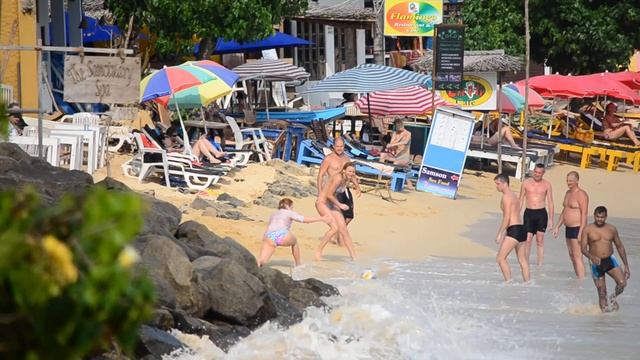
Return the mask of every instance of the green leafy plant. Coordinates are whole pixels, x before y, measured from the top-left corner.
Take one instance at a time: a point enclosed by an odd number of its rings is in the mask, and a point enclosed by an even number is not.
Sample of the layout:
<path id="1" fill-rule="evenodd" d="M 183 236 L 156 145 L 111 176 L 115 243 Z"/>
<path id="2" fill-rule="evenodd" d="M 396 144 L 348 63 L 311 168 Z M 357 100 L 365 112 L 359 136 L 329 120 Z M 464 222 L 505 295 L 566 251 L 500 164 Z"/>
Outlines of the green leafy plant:
<path id="1" fill-rule="evenodd" d="M 33 190 L 0 192 L 0 285 L 0 358 L 54 359 L 76 359 L 103 351 L 114 345 L 129 352 L 135 344 L 137 329 L 151 315 L 154 299 L 153 285 L 146 277 L 134 275 L 132 267 L 137 259 L 137 253 L 129 244 L 138 232 L 142 222 L 142 206 L 138 198 L 130 194 L 110 192 L 101 187 L 95 187 L 80 195 L 67 195 L 55 206 L 45 206 Z"/>
<path id="2" fill-rule="evenodd" d="M 554 70 L 562 73 L 585 74 L 607 70 L 613 71 L 626 66 L 634 49 L 640 48 L 640 11 L 636 0 L 599 1 L 587 0 L 530 0 L 529 5 L 531 40 L 531 59 L 552 66 Z M 524 6 L 522 0 L 483 0 L 483 1 L 465 1 L 462 14 L 466 26 L 465 44 L 468 50 L 504 49 L 508 54 L 519 56 L 524 55 Z"/>

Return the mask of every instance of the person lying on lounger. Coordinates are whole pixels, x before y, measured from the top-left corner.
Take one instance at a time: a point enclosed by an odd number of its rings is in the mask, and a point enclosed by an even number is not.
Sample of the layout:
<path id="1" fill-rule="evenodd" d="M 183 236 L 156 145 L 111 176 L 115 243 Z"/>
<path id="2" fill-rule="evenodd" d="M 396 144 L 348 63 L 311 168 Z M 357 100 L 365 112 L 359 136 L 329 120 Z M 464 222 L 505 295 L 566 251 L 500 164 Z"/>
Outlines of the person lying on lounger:
<path id="1" fill-rule="evenodd" d="M 631 123 L 625 122 L 619 119 L 615 112 L 617 109 L 617 105 L 614 103 L 609 103 L 606 108 L 606 113 L 603 120 L 604 130 L 604 135 L 605 139 L 612 140 L 617 139 L 625 135 L 632 141 L 635 146 L 640 146 L 640 142 L 634 132 Z"/>
<path id="2" fill-rule="evenodd" d="M 193 155 L 200 159 L 206 158 L 212 164 L 219 164 L 228 161 L 226 153 L 215 148 L 213 144 L 207 140 L 206 136 L 202 136 L 191 146 Z M 163 145 L 168 152 L 183 152 L 184 144 L 183 146 L 183 141 L 178 135 L 177 129 L 173 126 L 170 126 L 167 130 L 163 139 Z"/>
<path id="3" fill-rule="evenodd" d="M 503 125 L 499 133 L 497 130 L 497 122 L 491 124 L 489 128 L 490 137 L 483 142 L 491 146 L 496 146 L 500 140 L 500 137 L 504 141 L 511 147 L 515 149 L 522 149 L 518 144 L 516 144 L 512 135 L 510 126 Z M 476 133 L 472 136 L 472 143 L 479 144 L 482 142 L 483 133 Z"/>

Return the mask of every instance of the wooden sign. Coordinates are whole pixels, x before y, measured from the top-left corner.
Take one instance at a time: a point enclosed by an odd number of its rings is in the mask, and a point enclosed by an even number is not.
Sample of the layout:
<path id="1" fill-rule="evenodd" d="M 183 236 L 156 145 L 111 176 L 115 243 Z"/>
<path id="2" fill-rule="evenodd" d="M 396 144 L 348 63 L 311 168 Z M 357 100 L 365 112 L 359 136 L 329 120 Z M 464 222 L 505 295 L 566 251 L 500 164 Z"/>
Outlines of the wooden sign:
<path id="1" fill-rule="evenodd" d="M 66 55 L 64 66 L 64 100 L 68 102 L 93 103 L 131 104 L 139 102 L 140 70 L 140 57 L 127 57 L 123 59 L 119 57 L 95 56 L 80 56 Z"/>

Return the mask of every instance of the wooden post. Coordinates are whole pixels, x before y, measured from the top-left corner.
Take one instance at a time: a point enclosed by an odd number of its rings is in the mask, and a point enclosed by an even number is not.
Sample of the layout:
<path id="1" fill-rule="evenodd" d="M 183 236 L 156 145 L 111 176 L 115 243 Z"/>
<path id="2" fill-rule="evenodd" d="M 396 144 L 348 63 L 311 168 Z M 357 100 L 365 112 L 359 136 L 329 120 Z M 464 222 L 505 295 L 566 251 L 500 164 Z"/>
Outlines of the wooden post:
<path id="1" fill-rule="evenodd" d="M 498 136 L 497 155 L 498 173 L 502 173 L 502 134 L 501 136 L 502 125 L 503 125 L 501 120 L 502 110 L 502 72 L 499 70 L 497 80 L 498 78 L 498 92 L 497 96 L 498 108 Z M 489 123 L 488 127 L 491 124 Z"/>
<path id="2" fill-rule="evenodd" d="M 374 63 L 381 65 L 385 65 L 384 42 L 384 1 L 379 0 L 375 0 L 374 5 L 374 10 L 377 14 L 376 23 L 373 28 L 373 41 Z"/>
<path id="3" fill-rule="evenodd" d="M 522 152 L 523 152 L 522 160 L 523 164 L 522 169 L 521 180 L 524 180 L 527 168 L 527 157 L 528 125 L 528 111 L 527 113 L 528 105 L 529 83 L 530 59 L 530 39 L 529 16 L 529 0 L 524 0 L 525 24 L 525 84 L 524 105 L 524 109 L 523 142 Z"/>

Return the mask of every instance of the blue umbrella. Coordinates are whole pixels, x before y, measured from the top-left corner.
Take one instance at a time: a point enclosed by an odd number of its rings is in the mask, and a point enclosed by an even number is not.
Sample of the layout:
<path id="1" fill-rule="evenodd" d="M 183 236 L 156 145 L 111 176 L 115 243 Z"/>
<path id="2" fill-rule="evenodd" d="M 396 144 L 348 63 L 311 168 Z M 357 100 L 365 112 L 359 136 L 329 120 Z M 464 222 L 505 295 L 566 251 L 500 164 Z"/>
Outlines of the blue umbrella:
<path id="1" fill-rule="evenodd" d="M 217 41 L 216 46 L 213 52 L 215 54 L 223 54 L 244 52 L 257 51 L 266 49 L 290 47 L 311 45 L 311 42 L 291 35 L 279 32 L 276 33 L 264 39 L 240 43 L 234 40 L 226 41 L 220 37 Z"/>
<path id="2" fill-rule="evenodd" d="M 363 64 L 353 68 L 337 73 L 324 79 L 303 93 L 328 92 L 361 93 L 367 93 L 379 91 L 392 90 L 412 86 L 416 86 L 431 87 L 431 76 L 397 68 L 374 64 Z"/>

